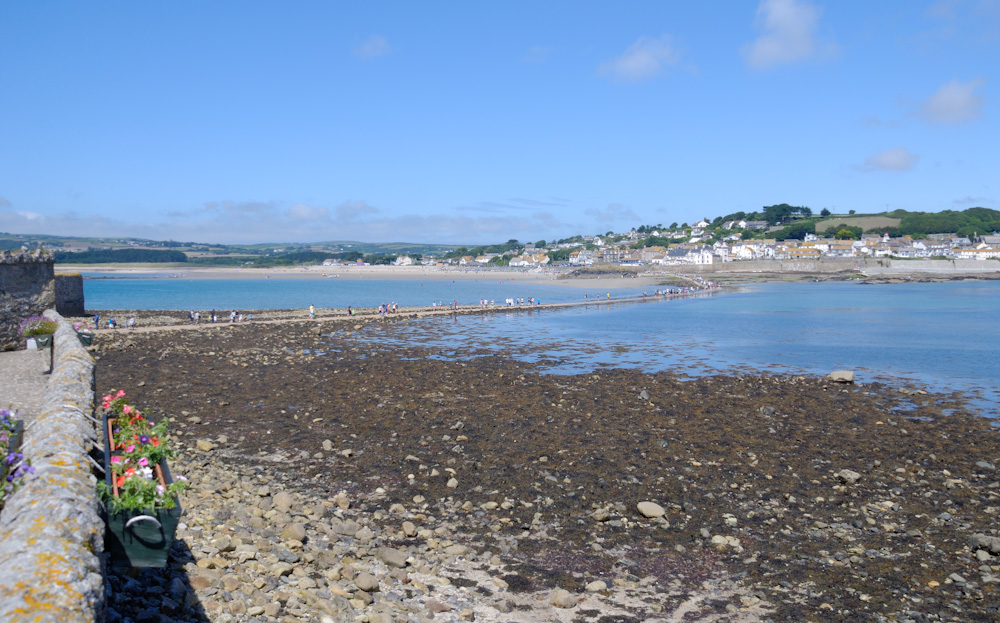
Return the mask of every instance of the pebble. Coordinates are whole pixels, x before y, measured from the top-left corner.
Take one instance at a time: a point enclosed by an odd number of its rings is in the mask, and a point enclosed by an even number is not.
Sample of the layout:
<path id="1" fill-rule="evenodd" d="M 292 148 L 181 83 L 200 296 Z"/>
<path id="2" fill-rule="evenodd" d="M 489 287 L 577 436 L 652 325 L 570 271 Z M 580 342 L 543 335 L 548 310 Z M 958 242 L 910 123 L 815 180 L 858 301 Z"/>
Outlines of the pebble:
<path id="1" fill-rule="evenodd" d="M 560 588 L 554 590 L 551 594 L 549 601 L 552 605 L 558 608 L 567 609 L 576 607 L 577 603 L 576 597 L 566 590 Z"/>
<path id="2" fill-rule="evenodd" d="M 203 452 L 209 452 L 216 449 L 217 445 L 211 441 L 206 439 L 200 439 L 196 441 L 196 448 Z"/>
<path id="3" fill-rule="evenodd" d="M 363 572 L 354 577 L 354 583 L 360 590 L 368 592 L 377 590 L 379 586 L 379 581 L 375 576 L 369 573 Z"/>
<path id="4" fill-rule="evenodd" d="M 406 566 L 407 562 L 407 554 L 397 549 L 383 547 L 378 549 L 377 558 L 383 562 L 388 566 L 398 568 L 402 568 Z"/>
<path id="5" fill-rule="evenodd" d="M 445 444 L 438 441 L 457 417 L 421 412 L 439 399 L 414 400 L 383 389 L 378 378 L 368 385 L 392 418 L 419 419 L 424 429 L 398 457 L 388 446 L 402 443 L 388 426 L 370 439 L 375 415 L 370 410 L 284 450 L 274 436 L 263 446 L 240 442 L 249 429 L 180 417 L 176 423 L 184 443 L 172 472 L 192 477 L 170 568 L 108 575 L 108 623 L 199 620 L 214 623 L 396 622 L 589 620 L 644 615 L 647 621 L 683 617 L 683 603 L 698 604 L 688 619 L 796 620 L 786 615 L 811 610 L 820 620 L 849 619 L 853 608 L 874 620 L 953 621 L 987 618 L 997 603 L 1000 491 L 993 468 L 1000 454 L 990 436 L 958 436 L 974 421 L 958 412 L 942 425 L 890 409 L 895 392 L 837 386 L 821 380 L 713 377 L 694 382 L 712 407 L 711 385 L 721 386 L 732 413 L 702 439 L 691 420 L 717 422 L 698 397 L 669 381 L 645 376 L 606 392 L 607 372 L 598 372 L 591 388 L 571 378 L 562 394 L 549 385 L 547 424 L 540 428 L 554 443 L 526 443 L 530 453 L 504 453 L 514 486 L 498 485 L 498 462 L 482 452 L 483 422 L 463 413 L 464 428 Z M 607 405 L 639 425 L 611 429 L 631 456 L 623 463 L 618 451 L 585 438 L 592 425 L 597 431 Z M 502 445 L 522 430 L 512 413 L 490 421 L 489 439 Z M 536 382 L 514 373 L 504 381 L 533 399 Z M 646 516 L 636 503 L 644 500 L 665 510 L 659 517 Z M 919 415 L 934 413 L 935 405 L 906 398 Z M 443 380 L 440 395 L 475 393 Z M 644 386 L 658 398 L 656 405 L 634 399 Z M 224 430 L 230 437 L 221 448 L 201 449 L 195 439 L 220 446 Z M 592 458 L 606 470 L 581 469 Z M 785 390 L 805 396 L 801 401 L 787 399 Z M 339 416 L 316 410 L 329 423 Z M 590 540 L 561 542 L 583 533 Z M 577 440 L 595 452 L 576 450 Z M 648 411 L 653 424 L 639 420 Z"/>
<path id="6" fill-rule="evenodd" d="M 647 518 L 657 518 L 665 515 L 665 510 L 659 505 L 653 502 L 648 501 L 638 502 L 637 509 L 640 514 Z"/>

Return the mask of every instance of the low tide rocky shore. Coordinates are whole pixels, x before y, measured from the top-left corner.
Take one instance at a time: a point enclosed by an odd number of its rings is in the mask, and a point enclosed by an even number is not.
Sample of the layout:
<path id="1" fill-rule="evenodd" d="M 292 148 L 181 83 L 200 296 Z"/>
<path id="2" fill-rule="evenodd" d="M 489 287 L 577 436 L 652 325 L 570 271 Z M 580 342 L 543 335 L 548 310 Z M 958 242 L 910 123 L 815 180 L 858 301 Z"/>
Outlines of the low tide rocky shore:
<path id="1" fill-rule="evenodd" d="M 382 339 L 407 330 L 407 320 L 330 319 L 268 326 L 232 325 L 182 331 L 100 332 L 95 340 L 98 392 L 124 388 L 132 402 L 154 415 L 169 416 L 181 455 L 171 468 L 193 482 L 182 500 L 185 513 L 168 569 L 113 573 L 109 579 L 109 621 L 368 621 L 595 621 L 996 621 L 1000 615 L 1000 474 L 1000 438 L 992 422 L 970 412 L 961 395 L 931 395 L 919 388 L 837 383 L 814 377 L 736 375 L 687 380 L 675 374 L 603 369 L 575 376 L 538 374 L 531 366 L 492 356 L 445 362 L 422 348 L 383 348 Z"/>

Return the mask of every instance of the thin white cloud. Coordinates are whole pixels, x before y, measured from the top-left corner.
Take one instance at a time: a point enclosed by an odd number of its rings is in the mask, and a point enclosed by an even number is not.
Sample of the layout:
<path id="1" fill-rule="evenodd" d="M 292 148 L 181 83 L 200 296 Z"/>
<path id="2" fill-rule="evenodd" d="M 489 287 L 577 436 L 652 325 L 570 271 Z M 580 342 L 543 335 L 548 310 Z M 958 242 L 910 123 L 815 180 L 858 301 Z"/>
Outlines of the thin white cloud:
<path id="1" fill-rule="evenodd" d="M 14 222 L 29 222 L 36 225 L 42 222 L 45 217 L 39 213 L 14 209 L 12 203 L 4 197 L 0 196 L 0 208 L 3 212 L 0 215 L 0 230 L 4 230 L 3 224 Z"/>
<path id="2" fill-rule="evenodd" d="M 357 57 L 364 59 L 371 59 L 387 55 L 392 51 L 386 38 L 380 35 L 373 34 L 356 44 L 352 53 Z"/>
<path id="3" fill-rule="evenodd" d="M 512 210 L 521 211 L 533 211 L 535 208 L 524 206 L 517 206 L 506 203 L 493 201 L 483 201 L 473 205 L 464 205 L 455 207 L 454 210 L 465 212 L 501 213 Z"/>
<path id="4" fill-rule="evenodd" d="M 855 168 L 861 171 L 867 172 L 880 171 L 904 171 L 912 169 L 920 159 L 920 156 L 911 152 L 906 147 L 897 147 L 877 152 L 865 159 L 864 164 Z"/>
<path id="5" fill-rule="evenodd" d="M 925 10 L 925 14 L 928 18 L 935 19 L 954 19 L 957 13 L 961 0 L 941 0 L 932 4 Z"/>
<path id="6" fill-rule="evenodd" d="M 219 200 L 205 203 L 200 207 L 176 210 L 160 216 L 149 216 L 147 221 L 124 221 L 97 214 L 79 214 L 72 212 L 42 214 L 0 206 L 0 231 L 93 237 L 133 237 L 160 240 L 168 239 L 210 243 L 279 243 L 345 240 L 422 242 L 448 244 L 485 244 L 513 238 L 534 240 L 564 236 L 573 229 L 568 224 L 540 209 L 482 201 L 481 206 L 497 209 L 480 214 L 464 214 L 452 209 L 433 214 L 388 214 L 362 200 L 345 201 L 334 208 L 297 203 L 285 204 L 274 201 Z M 629 211 L 610 206 L 606 213 L 627 217 Z M 137 210 L 134 214 L 150 214 Z"/>
<path id="7" fill-rule="evenodd" d="M 510 201 L 536 207 L 561 207 L 566 206 L 569 202 L 565 200 L 554 200 L 544 201 L 527 198 L 514 197 L 510 199 Z"/>
<path id="8" fill-rule="evenodd" d="M 884 127 L 890 129 L 894 129 L 899 127 L 899 125 L 896 121 L 888 120 L 883 120 L 874 116 L 863 119 L 861 123 L 866 128 L 875 128 Z"/>
<path id="9" fill-rule="evenodd" d="M 973 121 L 980 117 L 983 103 L 983 97 L 974 91 L 986 83 L 985 79 L 978 79 L 963 83 L 954 79 L 942 86 L 925 100 L 918 112 L 921 117 L 931 123 L 957 124 Z"/>
<path id="10" fill-rule="evenodd" d="M 287 213 L 290 218 L 297 220 L 314 220 L 323 218 L 327 216 L 329 211 L 326 207 L 318 206 L 311 206 L 304 204 L 293 204 L 288 209 Z"/>
<path id="11" fill-rule="evenodd" d="M 952 201 L 952 204 L 956 206 L 982 206 L 986 204 L 994 204 L 993 200 L 987 197 L 977 196 L 979 197 L 967 196 L 960 199 L 956 199 Z"/>
<path id="12" fill-rule="evenodd" d="M 530 47 L 526 53 L 522 57 L 522 62 L 533 64 L 537 64 L 544 63 L 548 58 L 552 51 L 551 47 L 535 45 Z"/>
<path id="13" fill-rule="evenodd" d="M 822 9 L 800 0 L 761 0 L 756 12 L 754 26 L 761 34 L 753 41 L 743 46 L 741 50 L 745 60 L 751 68 L 759 70 L 806 60 L 813 57 L 832 53 L 835 47 L 832 43 L 820 41 L 817 32 Z"/>
<path id="14" fill-rule="evenodd" d="M 347 201 L 341 204 L 336 207 L 336 219 L 344 221 L 350 221 L 360 219 L 369 216 L 377 215 L 379 212 L 378 208 L 374 207 L 362 200 L 357 201 Z"/>
<path id="15" fill-rule="evenodd" d="M 642 36 L 634 43 L 620 56 L 612 60 L 601 64 L 598 71 L 601 75 L 627 81 L 640 81 L 654 77 L 663 71 L 665 67 L 678 65 L 680 61 L 680 54 L 669 35 L 663 35 L 660 39 Z"/>
<path id="16" fill-rule="evenodd" d="M 630 208 L 619 203 L 613 203 L 608 205 L 606 209 L 598 209 L 594 208 L 585 210 L 584 214 L 591 217 L 598 222 L 604 223 L 641 220 L 639 216 Z"/>

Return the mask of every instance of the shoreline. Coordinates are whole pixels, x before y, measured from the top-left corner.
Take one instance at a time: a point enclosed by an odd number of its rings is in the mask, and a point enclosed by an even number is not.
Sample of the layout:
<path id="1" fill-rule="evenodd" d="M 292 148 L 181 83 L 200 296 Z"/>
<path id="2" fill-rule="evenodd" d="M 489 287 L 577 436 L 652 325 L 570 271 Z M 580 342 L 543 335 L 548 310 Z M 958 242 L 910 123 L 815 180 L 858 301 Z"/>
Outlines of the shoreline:
<path id="1" fill-rule="evenodd" d="M 282 268 L 176 267 L 168 269 L 145 267 L 106 265 L 58 265 L 56 272 L 95 273 L 107 273 L 114 276 L 99 279 L 132 278 L 173 279 L 226 279 L 249 280 L 285 279 L 308 280 L 330 279 L 351 280 L 498 281 L 552 285 L 575 288 L 590 288 L 600 279 L 602 288 L 651 287 L 686 279 L 679 275 L 634 273 L 630 271 L 615 271 L 597 276 L 569 276 L 575 269 L 566 268 L 534 269 L 435 267 L 346 266 L 328 267 L 317 266 Z"/>
<path id="2" fill-rule="evenodd" d="M 84 278 L 90 279 L 141 278 L 160 279 L 315 280 L 324 279 L 371 280 L 480 281 L 504 281 L 553 285 L 581 289 L 593 287 L 597 280 L 602 288 L 677 286 L 700 279 L 727 285 L 796 281 L 857 281 L 868 284 L 882 284 L 963 281 L 986 281 L 1000 279 L 1000 272 L 954 270 L 949 272 L 921 271 L 919 264 L 913 264 L 911 271 L 870 273 L 852 270 L 818 271 L 777 271 L 768 265 L 756 270 L 746 270 L 744 263 L 733 263 L 732 269 L 707 271 L 695 266 L 645 267 L 625 267 L 609 266 L 605 269 L 573 267 L 549 267 L 517 269 L 508 267 L 364 266 L 349 265 L 337 266 L 270 267 L 264 268 L 189 266 L 174 264 L 167 267 L 152 265 L 78 265 L 66 264 L 56 266 L 56 273 L 103 273 L 109 276 Z"/>
<path id="3" fill-rule="evenodd" d="M 988 550 L 998 504 L 995 464 L 1000 458 L 1000 436 L 991 423 L 969 412 L 961 394 L 888 387 L 874 381 L 844 386 L 817 375 L 724 374 L 687 381 L 674 374 L 602 369 L 571 375 L 548 375 L 500 355 L 448 362 L 426 346 L 387 347 L 378 338 L 408 331 L 406 323 L 368 322 L 344 331 L 319 330 L 301 316 L 271 332 L 225 323 L 232 330 L 177 334 L 101 331 L 95 339 L 100 393 L 123 387 L 138 407 L 170 417 L 180 456 L 171 466 L 176 473 L 199 476 L 181 501 L 186 513 L 174 562 L 166 571 L 144 571 L 143 582 L 155 586 L 187 585 L 205 621 L 241 620 L 250 611 L 307 622 L 346 612 L 373 621 L 435 618 L 499 622 L 645 620 L 759 622 L 771 620 L 853 621 L 861 611 L 874 620 L 902 620 L 917 610 L 942 621 L 988 620 L 997 609 L 1000 557 Z M 130 588 L 129 577 L 112 578 L 111 608 L 133 618 L 162 599 Z M 645 515 L 640 502 L 658 505 Z"/>
<path id="4" fill-rule="evenodd" d="M 71 321 L 89 321 L 96 312 L 104 319 L 111 317 L 121 318 L 117 329 L 108 329 L 106 325 L 96 329 L 96 333 L 102 334 L 122 332 L 126 334 L 133 331 L 144 332 L 156 331 L 208 329 L 231 326 L 304 322 L 352 322 L 356 323 L 389 322 L 437 316 L 526 312 L 592 306 L 645 303 L 668 299 L 713 296 L 737 289 L 714 287 L 683 292 L 655 294 L 618 298 L 595 299 L 580 301 L 516 305 L 512 306 L 500 305 L 483 306 L 463 305 L 458 307 L 440 306 L 399 307 L 398 311 L 382 314 L 374 307 L 357 307 L 349 314 L 347 308 L 315 308 L 315 317 L 310 317 L 307 310 L 293 309 L 269 309 L 253 310 L 254 318 L 234 323 L 229 321 L 226 312 L 220 311 L 214 324 L 206 314 L 197 325 L 189 321 L 186 310 L 166 310 L 94 309 L 89 316 L 67 318 Z M 131 331 L 124 326 L 128 316 L 138 316 L 136 327 Z M 197 310 L 204 315 L 207 311 Z"/>

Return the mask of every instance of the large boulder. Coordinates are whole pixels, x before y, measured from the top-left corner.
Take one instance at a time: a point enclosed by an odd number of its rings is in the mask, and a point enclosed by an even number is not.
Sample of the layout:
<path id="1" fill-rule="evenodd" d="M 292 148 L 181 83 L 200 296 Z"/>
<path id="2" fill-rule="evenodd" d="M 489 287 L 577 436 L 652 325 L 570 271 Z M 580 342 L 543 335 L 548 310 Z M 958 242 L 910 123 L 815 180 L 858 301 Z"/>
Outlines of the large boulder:
<path id="1" fill-rule="evenodd" d="M 855 379 L 853 371 L 845 370 L 838 370 L 830 373 L 826 378 L 827 380 L 838 383 L 851 384 L 855 383 Z"/>

